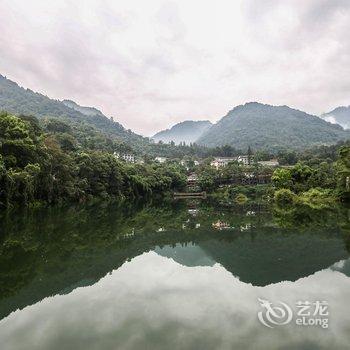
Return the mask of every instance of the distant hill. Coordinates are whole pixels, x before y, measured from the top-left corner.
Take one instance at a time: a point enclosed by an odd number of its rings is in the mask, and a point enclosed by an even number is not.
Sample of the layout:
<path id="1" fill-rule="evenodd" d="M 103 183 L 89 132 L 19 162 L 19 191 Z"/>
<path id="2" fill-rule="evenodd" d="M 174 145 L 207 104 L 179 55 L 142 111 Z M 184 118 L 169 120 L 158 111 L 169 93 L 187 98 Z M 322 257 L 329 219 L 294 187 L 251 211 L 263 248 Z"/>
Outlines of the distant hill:
<path id="1" fill-rule="evenodd" d="M 89 107 L 83 107 L 70 100 L 65 100 L 61 101 L 52 99 L 42 94 L 31 91 L 33 90 L 22 88 L 16 83 L 0 75 L 0 109 L 17 115 L 21 114 L 32 115 L 39 118 L 50 117 L 55 117 L 76 123 L 83 123 L 88 124 L 104 134 L 111 137 L 115 137 L 123 141 L 133 143 L 147 142 L 147 139 L 126 129 L 120 124 L 107 117 L 100 111 L 95 108 Z"/>
<path id="2" fill-rule="evenodd" d="M 80 112 L 81 113 L 88 116 L 104 116 L 102 112 L 99 110 L 93 107 L 84 107 L 77 104 L 76 102 L 69 100 L 66 99 L 61 102 L 68 107 Z"/>
<path id="3" fill-rule="evenodd" d="M 172 128 L 161 131 L 156 134 L 152 137 L 156 142 L 161 141 L 167 143 L 173 141 L 177 144 L 181 142 L 185 142 L 187 144 L 195 142 L 198 138 L 212 126 L 212 122 L 205 120 L 207 121 L 186 121 L 176 124 Z"/>
<path id="4" fill-rule="evenodd" d="M 331 144 L 343 139 L 350 139 L 350 132 L 343 129 L 340 125 L 328 123 L 320 118 L 286 106 L 274 106 L 253 102 L 235 107 L 227 115 L 214 125 L 198 139 L 198 143 L 204 145 L 211 147 L 219 146 L 227 144 L 240 149 L 246 149 L 250 146 L 256 149 L 264 149 L 273 151 L 283 149 L 299 149 L 316 145 Z"/>
<path id="5" fill-rule="evenodd" d="M 340 125 L 345 129 L 350 129 L 350 106 L 341 106 L 327 113 L 321 115 L 321 118 L 327 121 L 332 123 L 336 123 Z"/>

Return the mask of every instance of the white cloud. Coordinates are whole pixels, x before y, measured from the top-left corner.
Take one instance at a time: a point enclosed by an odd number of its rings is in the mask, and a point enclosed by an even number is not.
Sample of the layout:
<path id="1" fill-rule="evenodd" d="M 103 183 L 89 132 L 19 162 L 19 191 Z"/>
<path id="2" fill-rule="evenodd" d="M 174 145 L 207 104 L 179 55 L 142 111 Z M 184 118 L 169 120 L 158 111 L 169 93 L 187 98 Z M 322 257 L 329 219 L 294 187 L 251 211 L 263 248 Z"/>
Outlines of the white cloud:
<path id="1" fill-rule="evenodd" d="M 78 288 L 68 294 L 46 298 L 35 304 L 14 312 L 0 322 L 0 335 L 4 349 L 63 349 L 67 343 L 73 348 L 118 349 L 160 348 L 169 349 L 195 348 L 202 349 L 292 349 L 305 348 L 326 349 L 335 348 L 344 349 L 348 347 L 349 339 L 350 306 L 348 302 L 349 278 L 341 273 L 330 269 L 321 270 L 310 276 L 293 282 L 285 281 L 262 287 L 258 287 L 242 282 L 219 264 L 209 267 L 186 267 L 153 252 L 148 252 L 136 257 L 91 286 Z M 258 298 L 269 300 L 275 305 L 280 301 L 287 303 L 295 312 L 296 301 L 307 301 L 326 300 L 329 304 L 330 329 L 313 326 L 296 326 L 293 321 L 287 325 L 269 329 L 259 323 L 257 314 L 261 309 L 258 302 Z"/>
<path id="2" fill-rule="evenodd" d="M 337 122 L 335 118 L 333 117 L 335 116 L 328 116 L 324 118 L 327 122 L 329 122 L 333 124 L 337 124 Z"/>
<path id="3" fill-rule="evenodd" d="M 348 36 L 350 29 L 350 3 L 344 0 L 324 1 L 313 0 L 307 1 L 222 1 L 218 2 L 189 0 L 185 1 L 142 0 L 114 1 L 79 1 L 67 0 L 58 2 L 13 0 L 1 0 L 0 44 L 2 49 L 0 57 L 0 72 L 24 86 L 43 92 L 54 98 L 70 98 L 84 105 L 92 105 L 113 116 L 125 126 L 143 134 L 149 134 L 185 119 L 204 119 L 217 120 L 235 105 L 249 101 L 258 101 L 274 104 L 285 104 L 317 114 L 343 104 L 349 105 L 350 47 Z"/>

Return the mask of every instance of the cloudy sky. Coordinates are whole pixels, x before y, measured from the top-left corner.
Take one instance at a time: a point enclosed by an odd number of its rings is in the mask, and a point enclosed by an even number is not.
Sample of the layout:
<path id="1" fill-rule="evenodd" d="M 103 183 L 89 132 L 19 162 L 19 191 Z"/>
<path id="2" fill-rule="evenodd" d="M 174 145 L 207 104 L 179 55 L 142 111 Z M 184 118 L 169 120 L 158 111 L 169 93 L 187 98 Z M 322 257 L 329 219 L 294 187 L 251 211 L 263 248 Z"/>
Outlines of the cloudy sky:
<path id="1" fill-rule="evenodd" d="M 121 0 L 117 1 L 81 0 L 48 1 L 44 0 L 0 0 L 0 73 L 24 86 L 57 99 L 70 98 L 83 105 L 95 106 L 127 127 L 145 135 L 150 135 L 177 122 L 188 119 L 216 121 L 236 105 L 251 101 L 290 106 L 315 114 L 325 112 L 337 106 L 350 104 L 350 0 L 222 0 L 216 1 L 194 0 L 174 1 L 152 0 Z"/>

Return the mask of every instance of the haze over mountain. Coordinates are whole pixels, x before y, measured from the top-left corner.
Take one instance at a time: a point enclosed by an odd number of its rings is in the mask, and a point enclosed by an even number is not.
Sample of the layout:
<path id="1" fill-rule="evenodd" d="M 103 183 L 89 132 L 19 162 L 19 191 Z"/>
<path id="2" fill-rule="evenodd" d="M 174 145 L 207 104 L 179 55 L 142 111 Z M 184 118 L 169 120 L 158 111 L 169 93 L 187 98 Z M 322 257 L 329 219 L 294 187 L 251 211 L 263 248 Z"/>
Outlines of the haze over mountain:
<path id="1" fill-rule="evenodd" d="M 112 119 L 105 116 L 102 112 L 95 108 L 91 107 L 84 107 L 79 105 L 73 101 L 69 100 L 65 100 L 61 101 L 52 99 L 42 94 L 34 92 L 32 90 L 21 87 L 15 82 L 8 79 L 0 74 L 0 109 L 15 114 L 19 114 L 32 115 L 39 118 L 50 117 L 54 117 L 66 120 L 75 123 L 85 123 L 95 128 L 101 132 L 112 137 L 115 137 L 123 141 L 128 141 L 137 142 L 146 140 L 145 138 L 130 131 L 125 129 L 122 125 Z"/>
<path id="2" fill-rule="evenodd" d="M 255 102 L 251 102 L 234 108 L 224 117 L 215 124 L 198 139 L 198 143 L 204 145 L 211 147 L 220 146 L 228 144 L 234 147 L 242 149 L 246 149 L 250 146 L 256 149 L 266 149 L 270 150 L 287 149 L 298 149 L 316 145 L 331 144 L 341 140 L 350 139 L 350 131 L 345 131 L 340 125 L 328 123 L 320 118 L 286 106 L 272 106 Z"/>
<path id="3" fill-rule="evenodd" d="M 151 138 L 157 142 L 162 141 L 167 143 L 173 141 L 177 144 L 181 142 L 185 142 L 187 144 L 195 142 L 198 138 L 212 126 L 211 122 L 207 120 L 203 121 L 186 121 L 176 124 L 169 129 L 164 130 L 157 133 Z"/>
<path id="4" fill-rule="evenodd" d="M 78 105 L 77 103 L 71 100 L 70 100 L 64 99 L 66 100 L 62 100 L 62 103 L 70 108 L 74 109 L 74 110 L 78 111 L 83 114 L 89 116 L 104 116 L 102 112 L 99 110 L 93 107 L 87 107 Z"/>
<path id="5" fill-rule="evenodd" d="M 340 125 L 345 129 L 350 129 L 350 106 L 340 106 L 329 112 L 321 115 L 321 119 L 322 118 L 327 121 L 334 124 L 336 123 Z"/>

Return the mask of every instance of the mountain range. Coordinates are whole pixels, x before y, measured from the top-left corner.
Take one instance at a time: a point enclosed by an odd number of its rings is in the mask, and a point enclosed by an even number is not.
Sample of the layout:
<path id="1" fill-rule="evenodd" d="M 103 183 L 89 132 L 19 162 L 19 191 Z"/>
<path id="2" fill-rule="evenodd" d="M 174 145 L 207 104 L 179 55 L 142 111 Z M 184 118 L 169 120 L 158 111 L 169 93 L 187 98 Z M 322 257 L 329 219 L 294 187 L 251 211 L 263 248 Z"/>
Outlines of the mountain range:
<path id="1" fill-rule="evenodd" d="M 203 121 L 193 121 L 189 120 L 174 125 L 174 126 L 169 129 L 164 130 L 157 133 L 151 138 L 157 142 L 162 141 L 168 143 L 172 141 L 176 144 L 179 144 L 180 142 L 184 142 L 187 144 L 195 142 L 196 140 L 212 126 L 211 122 L 207 120 Z"/>
<path id="2" fill-rule="evenodd" d="M 215 124 L 197 140 L 198 143 L 210 147 L 226 145 L 230 145 L 237 148 L 246 149 L 250 146 L 256 149 L 264 149 L 272 151 L 280 149 L 299 149 L 312 146 L 331 144 L 341 140 L 345 140 L 350 138 L 350 131 L 345 131 L 339 124 L 332 124 L 316 116 L 285 106 L 274 106 L 255 102 L 251 102 L 234 108 L 225 116 Z"/>
<path id="3" fill-rule="evenodd" d="M 341 140 L 350 139 L 350 130 L 344 130 L 342 126 L 349 128 L 350 122 L 350 107 L 340 107 L 319 117 L 285 106 L 275 106 L 254 102 L 250 102 L 234 108 L 215 124 L 207 120 L 201 121 L 186 121 L 175 125 L 171 128 L 155 134 L 153 138 L 156 142 L 162 140 L 165 144 L 173 141 L 177 144 L 181 142 L 192 143 L 210 147 L 229 145 L 242 150 L 246 149 L 250 146 L 256 149 L 262 149 L 273 151 L 284 149 L 300 149 L 311 146 L 333 144 Z M 144 153 L 151 146 L 149 139 L 128 130 L 112 118 L 107 117 L 99 110 L 93 107 L 83 107 L 71 100 L 54 100 L 44 95 L 22 87 L 0 74 L 0 109 L 17 115 L 21 114 L 32 115 L 42 119 L 46 117 L 52 117 L 59 118 L 72 124 L 87 125 L 101 134 L 130 146 L 135 150 Z"/>
<path id="4" fill-rule="evenodd" d="M 275 106 L 254 102 L 250 102 L 234 108 L 216 123 L 212 124 L 208 121 L 199 122 L 187 121 L 176 124 L 172 128 L 159 132 L 153 136 L 154 141 L 173 142 L 178 143 L 182 141 L 196 143 L 210 147 L 229 145 L 239 149 L 246 149 L 250 146 L 256 149 L 263 149 L 273 151 L 284 149 L 299 149 L 312 146 L 333 144 L 341 140 L 350 139 L 350 131 L 344 130 L 342 126 L 337 124 L 337 120 L 345 126 L 347 118 L 350 114 L 350 108 L 341 107 L 323 116 L 333 115 L 333 120 L 329 120 L 325 117 L 321 118 L 286 106 Z"/>
<path id="5" fill-rule="evenodd" d="M 340 125 L 345 129 L 350 129 L 350 106 L 340 106 L 329 112 L 321 115 L 321 119 L 322 118 L 327 121 L 332 123 L 335 124 L 335 123 Z"/>
<path id="6" fill-rule="evenodd" d="M 91 107 L 84 107 L 79 105 L 73 101 L 69 100 L 65 100 L 61 101 L 52 99 L 44 95 L 19 86 L 16 82 L 11 81 L 4 76 L 0 75 L 0 110 L 19 115 L 19 114 L 32 115 L 38 118 L 53 117 L 59 118 L 74 124 L 75 123 L 86 124 L 91 126 L 100 132 L 113 138 L 126 142 L 137 143 L 148 142 L 148 139 L 134 133 L 130 130 L 126 130 L 121 124 L 106 116 L 102 112 L 95 108 Z"/>

